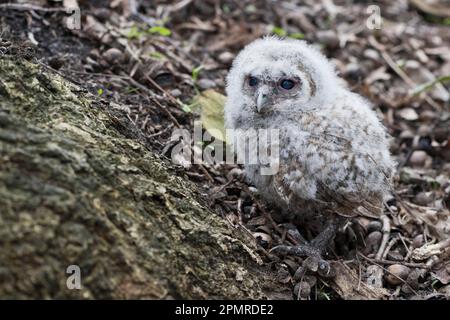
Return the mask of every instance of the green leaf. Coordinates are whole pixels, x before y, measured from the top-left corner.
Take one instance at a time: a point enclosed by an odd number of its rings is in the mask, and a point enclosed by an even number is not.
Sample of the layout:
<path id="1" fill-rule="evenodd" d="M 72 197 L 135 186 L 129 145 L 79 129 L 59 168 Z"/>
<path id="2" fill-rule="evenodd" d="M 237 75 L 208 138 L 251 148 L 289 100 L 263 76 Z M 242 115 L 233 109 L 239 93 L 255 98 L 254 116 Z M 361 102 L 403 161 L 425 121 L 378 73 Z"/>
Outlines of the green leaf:
<path id="1" fill-rule="evenodd" d="M 194 97 L 192 106 L 200 109 L 200 116 L 202 124 L 206 131 L 214 137 L 222 141 L 226 141 L 225 129 L 224 120 L 224 106 L 226 101 L 226 97 L 212 89 L 209 89 Z"/>
<path id="2" fill-rule="evenodd" d="M 156 51 L 149 53 L 149 55 L 150 57 L 157 60 L 162 60 L 166 59 L 166 56 Z"/>
<path id="3" fill-rule="evenodd" d="M 295 39 L 304 39 L 305 37 L 306 36 L 302 33 L 298 32 L 289 33 L 284 29 L 283 28 L 274 26 L 270 32 L 281 37 L 287 37 Z"/>
<path id="4" fill-rule="evenodd" d="M 137 88 L 131 87 L 127 87 L 126 89 L 126 93 L 129 94 L 131 94 L 139 91 L 139 89 Z"/>
<path id="5" fill-rule="evenodd" d="M 244 10 L 246 14 L 247 13 L 255 13 L 257 10 L 256 6 L 254 4 L 250 4 L 246 6 Z"/>
<path id="6" fill-rule="evenodd" d="M 450 81 L 450 75 L 444 75 L 426 83 L 419 85 L 415 88 L 412 92 L 413 95 L 417 95 L 425 91 L 427 91 L 431 89 L 438 83 L 444 83 Z"/>
<path id="7" fill-rule="evenodd" d="M 272 29 L 272 33 L 277 35 L 281 37 L 285 37 L 287 34 L 286 30 L 282 29 L 284 28 L 278 27 L 273 27 Z"/>
<path id="8" fill-rule="evenodd" d="M 104 92 L 105 91 L 101 88 L 100 87 L 97 91 L 98 96 L 101 96 Z"/>
<path id="9" fill-rule="evenodd" d="M 203 68 L 203 66 L 201 65 L 197 67 L 192 70 L 192 78 L 195 83 L 198 79 L 198 75 L 199 77 L 200 72 Z"/>
<path id="10" fill-rule="evenodd" d="M 305 37 L 306 36 L 302 33 L 296 32 L 294 33 L 292 33 L 287 36 L 294 39 L 304 39 Z"/>
<path id="11" fill-rule="evenodd" d="M 182 106 L 182 110 L 187 113 L 191 113 L 192 111 L 192 110 L 191 106 L 183 103 L 180 105 Z"/>
<path id="12" fill-rule="evenodd" d="M 229 5 L 225 4 L 223 4 L 222 9 L 222 11 L 226 14 L 230 13 L 231 10 L 230 9 Z"/>
<path id="13" fill-rule="evenodd" d="M 136 26 L 132 26 L 127 35 L 127 38 L 132 39 L 136 39 L 140 38 L 143 34 Z"/>
<path id="14" fill-rule="evenodd" d="M 161 26 L 155 26 L 148 29 L 148 32 L 154 34 L 158 34 L 162 36 L 170 36 L 172 32 L 171 31 L 171 30 L 165 27 Z"/>

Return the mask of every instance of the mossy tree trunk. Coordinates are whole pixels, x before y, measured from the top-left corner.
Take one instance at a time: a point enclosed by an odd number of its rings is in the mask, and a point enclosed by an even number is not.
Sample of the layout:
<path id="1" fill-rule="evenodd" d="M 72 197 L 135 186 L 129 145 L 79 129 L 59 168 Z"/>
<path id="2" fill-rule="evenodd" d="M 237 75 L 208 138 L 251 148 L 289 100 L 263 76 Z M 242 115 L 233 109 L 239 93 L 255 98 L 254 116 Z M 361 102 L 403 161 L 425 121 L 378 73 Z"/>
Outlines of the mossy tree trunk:
<path id="1" fill-rule="evenodd" d="M 148 150 L 117 110 L 111 104 L 96 101 L 80 88 L 28 61 L 1 56 L 0 61 L 0 298 L 262 298 L 283 290 L 264 269 L 248 235 L 226 225 L 222 219 L 202 205 L 194 186 L 184 179 L 170 164 Z M 66 285 L 67 277 L 66 269 L 70 265 L 78 265 L 81 271 L 81 290 L 69 290 Z"/>

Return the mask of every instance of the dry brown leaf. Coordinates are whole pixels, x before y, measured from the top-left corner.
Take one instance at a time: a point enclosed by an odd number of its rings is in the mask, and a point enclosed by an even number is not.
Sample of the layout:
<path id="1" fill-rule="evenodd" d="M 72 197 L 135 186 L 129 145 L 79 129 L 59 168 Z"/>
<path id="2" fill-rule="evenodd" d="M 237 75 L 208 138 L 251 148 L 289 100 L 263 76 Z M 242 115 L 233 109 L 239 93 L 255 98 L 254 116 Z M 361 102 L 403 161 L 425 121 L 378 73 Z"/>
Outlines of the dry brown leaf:
<path id="1" fill-rule="evenodd" d="M 450 283 L 450 261 L 446 261 L 442 263 L 436 271 L 431 273 L 434 278 L 438 280 L 443 284 L 446 285 Z"/>
<path id="2" fill-rule="evenodd" d="M 356 272 L 343 264 L 341 262 L 333 264 L 333 268 L 335 268 L 336 276 L 330 284 L 333 289 L 337 292 L 342 299 L 349 300 L 377 300 L 385 298 L 388 296 L 388 292 L 386 289 L 369 286 L 361 279 Z"/>
<path id="3" fill-rule="evenodd" d="M 423 246 L 414 250 L 412 253 L 412 258 L 416 260 L 424 260 L 430 258 L 431 256 L 444 254 L 443 253 L 450 247 L 450 238 L 448 238 L 444 240 L 435 244 L 426 244 Z"/>
<path id="4" fill-rule="evenodd" d="M 403 201 L 402 204 L 413 217 L 422 222 L 428 225 L 432 234 L 440 240 L 444 240 L 449 239 L 450 235 L 450 214 L 449 210 L 445 209 L 439 210 L 435 208 L 419 206 L 415 204 L 405 201 Z"/>

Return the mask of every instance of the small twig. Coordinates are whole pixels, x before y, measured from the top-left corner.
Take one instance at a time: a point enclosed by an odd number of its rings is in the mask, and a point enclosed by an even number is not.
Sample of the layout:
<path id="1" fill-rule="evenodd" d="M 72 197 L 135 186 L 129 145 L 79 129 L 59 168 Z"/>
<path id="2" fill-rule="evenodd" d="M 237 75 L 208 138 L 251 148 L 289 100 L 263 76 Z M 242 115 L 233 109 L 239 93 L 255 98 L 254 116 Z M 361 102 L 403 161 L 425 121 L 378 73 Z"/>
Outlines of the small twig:
<path id="1" fill-rule="evenodd" d="M 127 77 L 128 81 L 130 81 L 133 85 L 150 94 L 150 97 L 155 104 L 156 104 L 166 113 L 176 126 L 176 127 L 180 128 L 181 126 L 178 122 L 174 115 L 163 105 L 155 98 L 153 96 L 153 92 L 143 85 L 138 82 L 132 78 L 131 77 Z"/>
<path id="2" fill-rule="evenodd" d="M 120 79 L 127 80 L 140 89 L 150 94 L 150 99 L 161 109 L 167 114 L 172 121 L 176 127 L 180 128 L 181 126 L 175 117 L 168 109 L 168 108 L 163 105 L 155 98 L 153 96 L 154 93 L 146 87 L 135 80 L 131 77 L 127 75 L 106 74 L 102 73 L 93 73 L 70 70 L 70 72 L 79 74 L 96 76 L 100 76 L 116 78 Z M 59 72 L 44 64 L 40 63 L 42 65 L 47 68 L 51 69 L 51 70 L 56 72 L 62 76 Z M 80 85 L 82 83 L 77 83 Z M 68 79 L 72 81 L 74 80 Z"/>
<path id="3" fill-rule="evenodd" d="M 151 78 L 148 76 L 144 77 L 157 89 L 162 93 L 173 103 L 177 106 L 182 107 L 182 106 L 179 101 L 168 92 L 164 89 L 157 83 Z"/>
<path id="4" fill-rule="evenodd" d="M 113 74 L 99 73 L 94 73 L 82 71 L 70 70 L 65 70 L 65 71 L 78 74 L 92 76 L 98 76 L 107 77 L 116 78 L 128 80 L 129 78 L 129 76 L 125 76 Z"/>
<path id="5" fill-rule="evenodd" d="M 201 170 L 211 182 L 214 182 L 214 180 L 212 176 L 211 176 L 207 170 L 202 164 L 198 164 L 198 165 Z"/>
<path id="6" fill-rule="evenodd" d="M 286 238 L 288 231 L 286 228 L 285 231 L 284 229 L 281 235 L 281 240 L 280 238 L 281 243 L 285 243 L 283 242 L 287 239 Z"/>
<path id="7" fill-rule="evenodd" d="M 224 184 L 219 187 L 217 191 L 217 192 L 221 192 L 222 191 L 232 183 L 235 182 L 235 179 L 231 179 L 229 180 Z"/>
<path id="8" fill-rule="evenodd" d="M 358 252 L 358 256 L 359 255 L 364 259 L 377 266 L 393 276 L 409 287 L 414 294 L 419 295 L 411 286 L 410 284 L 409 284 L 404 280 L 398 276 L 394 274 L 388 270 L 378 263 L 376 261 L 378 260 L 371 259 Z"/>
<path id="9" fill-rule="evenodd" d="M 151 44 L 159 51 L 162 52 L 164 52 L 165 55 L 179 63 L 181 67 L 185 69 L 185 71 L 190 72 L 188 73 L 192 72 L 193 67 L 189 65 L 181 58 L 171 52 L 172 51 L 167 50 L 156 43 Z"/>
<path id="10" fill-rule="evenodd" d="M 190 177 L 201 180 L 204 178 L 204 175 L 196 172 L 186 171 L 185 170 L 185 174 Z"/>
<path id="11" fill-rule="evenodd" d="M 385 259 L 389 253 L 392 247 L 396 244 L 399 239 L 399 237 L 395 237 L 391 239 L 387 245 L 385 250 L 382 256 L 382 259 Z"/>
<path id="12" fill-rule="evenodd" d="M 169 11 L 172 12 L 172 13 L 182 9 L 183 8 L 189 5 L 193 0 L 182 0 L 174 4 L 169 7 Z"/>
<path id="13" fill-rule="evenodd" d="M 404 259 L 406 262 L 409 259 L 412 253 L 412 251 L 407 245 L 404 238 L 401 234 L 399 234 L 399 238 L 401 241 L 407 252 L 407 253 Z"/>
<path id="14" fill-rule="evenodd" d="M 270 253 L 260 245 L 258 244 L 256 244 L 258 250 L 262 252 L 266 257 L 272 261 L 277 261 L 278 259 L 279 258 Z M 250 235 L 254 238 L 253 234 L 249 230 L 245 228 Z"/>
<path id="15" fill-rule="evenodd" d="M 400 171 L 409 161 L 412 155 L 415 150 L 415 148 L 409 148 L 408 152 L 404 160 L 400 163 L 399 164 L 397 168 L 397 171 L 400 172 Z"/>
<path id="16" fill-rule="evenodd" d="M 414 88 L 418 85 L 395 63 L 395 62 L 388 53 L 383 45 L 377 42 L 377 41 L 373 36 L 369 37 L 369 42 L 374 48 L 378 50 L 383 58 L 391 69 L 406 83 L 412 88 Z M 425 97 L 425 101 L 429 103 L 433 107 L 437 110 L 441 109 L 427 94 Z"/>
<path id="17" fill-rule="evenodd" d="M 419 221 L 425 223 L 425 221 L 418 216 L 418 215 L 411 211 L 407 204 L 404 202 L 395 190 L 393 190 L 393 193 L 396 200 L 403 209 L 413 218 L 417 221 Z"/>
<path id="18" fill-rule="evenodd" d="M 48 65 L 47 65 L 40 61 L 36 61 L 37 63 L 48 70 L 57 74 L 63 78 L 79 86 L 82 86 L 82 83 L 64 74 L 57 70 L 56 70 Z"/>
<path id="19" fill-rule="evenodd" d="M 389 239 L 391 226 L 390 227 L 390 222 L 389 218 L 385 215 L 381 215 L 380 219 L 383 225 L 382 230 L 383 235 L 381 244 L 378 251 L 376 255 L 377 260 L 381 259 L 386 248 L 387 243 Z"/>
<path id="20" fill-rule="evenodd" d="M 152 138 L 157 137 L 165 133 L 174 127 L 173 126 L 172 124 L 169 124 L 168 127 L 165 128 L 159 131 L 152 134 L 147 134 L 146 137 L 148 138 Z"/>
<path id="21" fill-rule="evenodd" d="M 297 294 L 297 300 L 300 300 L 301 296 L 301 292 L 302 288 L 301 283 L 303 282 L 304 278 L 304 277 L 306 274 L 306 272 L 302 272 L 302 273 L 299 283 L 299 288 Z M 306 264 L 306 260 L 310 258 L 311 257 L 307 257 L 305 261 Z M 301 266 L 300 268 L 302 268 Z"/>
<path id="22" fill-rule="evenodd" d="M 439 83 L 450 81 L 450 75 L 444 75 L 446 76 L 441 76 L 433 80 L 426 83 L 420 85 L 415 88 L 412 92 L 413 95 L 417 95 L 425 91 L 427 91 L 431 89 L 434 86 Z"/>
<path id="23" fill-rule="evenodd" d="M 134 85 L 141 89 L 150 94 L 150 98 L 164 111 L 178 128 L 182 127 L 181 126 L 178 122 L 174 115 L 168 110 L 168 108 L 163 105 L 153 96 L 153 92 L 149 89 L 132 78 L 128 76 L 128 81 L 129 81 Z M 210 181 L 210 182 L 214 182 L 214 178 L 210 175 L 206 168 L 201 164 L 198 164 L 199 167 Z M 149 77 L 146 77 L 150 82 L 155 84 L 158 89 L 163 91 L 164 92 L 166 91 L 163 89 L 155 82 Z"/>
<path id="24" fill-rule="evenodd" d="M 342 263 L 341 261 L 337 262 L 349 271 L 349 275 L 350 275 L 354 278 L 355 278 L 352 273 L 353 269 L 349 267 L 346 263 Z M 373 287 L 364 282 L 360 282 L 364 287 L 368 289 L 372 289 Z M 358 261 L 360 261 L 359 258 Z M 319 279 L 322 281 L 320 278 Z M 359 252 L 358 254 L 360 254 Z"/>
<path id="25" fill-rule="evenodd" d="M 240 197 L 237 201 L 237 210 L 239 222 L 241 225 L 243 222 L 243 210 L 242 212 L 243 199 L 241 198 Z"/>
<path id="26" fill-rule="evenodd" d="M 151 98 L 158 106 L 159 107 L 165 112 L 174 123 L 177 128 L 181 128 L 181 126 L 178 121 L 175 117 L 166 106 L 162 105 L 156 98 L 152 96 Z"/>
<path id="27" fill-rule="evenodd" d="M 416 263 L 400 261 L 395 261 L 384 259 L 372 259 L 372 261 L 374 261 L 380 264 L 390 265 L 399 264 L 409 267 L 416 268 L 426 269 L 430 269 L 430 267 L 423 263 Z"/>
<path id="28" fill-rule="evenodd" d="M 361 263 L 359 263 L 358 266 L 358 282 L 357 291 L 359 291 L 361 286 L 362 280 L 361 282 L 362 278 L 362 270 Z"/>

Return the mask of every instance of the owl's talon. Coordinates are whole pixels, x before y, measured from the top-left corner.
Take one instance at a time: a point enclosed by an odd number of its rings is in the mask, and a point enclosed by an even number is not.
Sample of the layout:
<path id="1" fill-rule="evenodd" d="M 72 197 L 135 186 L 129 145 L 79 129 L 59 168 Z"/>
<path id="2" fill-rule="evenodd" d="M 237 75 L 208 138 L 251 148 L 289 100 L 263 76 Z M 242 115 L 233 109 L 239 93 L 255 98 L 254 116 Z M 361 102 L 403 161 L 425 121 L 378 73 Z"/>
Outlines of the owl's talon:
<path id="1" fill-rule="evenodd" d="M 324 271 L 325 271 L 329 268 L 329 264 L 325 261 L 321 261 L 319 264 L 319 270 Z"/>
<path id="2" fill-rule="evenodd" d="M 319 262 L 318 269 L 318 273 L 323 276 L 327 276 L 329 275 L 331 270 L 330 263 L 324 260 L 323 260 Z"/>
<path id="3" fill-rule="evenodd" d="M 331 275 L 331 270 L 330 263 L 323 259 L 322 255 L 326 252 L 326 248 L 333 239 L 337 229 L 337 224 L 330 224 L 330 225 L 308 244 L 308 243 L 297 245 L 296 246 L 280 245 L 276 246 L 270 250 L 270 252 L 279 255 L 292 255 L 311 258 L 304 261 L 304 267 L 323 276 L 328 277 Z"/>
<path id="4" fill-rule="evenodd" d="M 303 245 L 292 246 L 284 245 L 280 245 L 276 246 L 270 250 L 270 253 L 274 253 L 280 255 L 293 255 L 301 257 L 316 257 L 314 258 L 320 257 L 320 253 L 318 249 L 308 244 L 301 244 Z"/>

